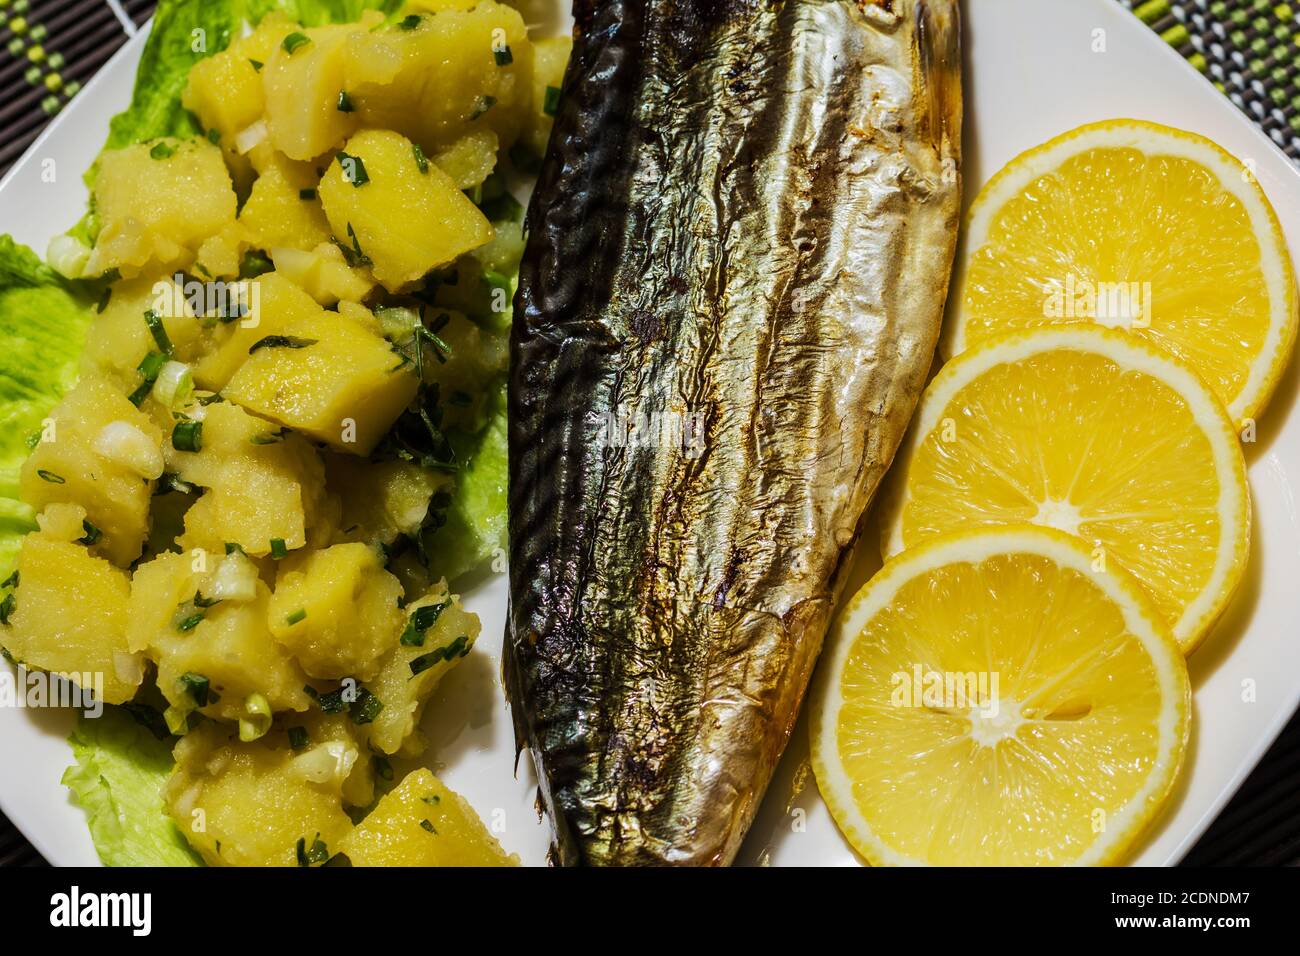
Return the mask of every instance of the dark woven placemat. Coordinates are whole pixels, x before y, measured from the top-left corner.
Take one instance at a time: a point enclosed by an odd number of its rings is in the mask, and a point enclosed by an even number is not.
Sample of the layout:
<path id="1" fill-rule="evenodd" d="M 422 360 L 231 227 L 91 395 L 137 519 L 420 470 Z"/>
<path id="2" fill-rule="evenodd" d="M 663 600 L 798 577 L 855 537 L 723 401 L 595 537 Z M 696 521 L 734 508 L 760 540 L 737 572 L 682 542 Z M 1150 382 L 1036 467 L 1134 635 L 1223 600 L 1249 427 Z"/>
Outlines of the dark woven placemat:
<path id="1" fill-rule="evenodd" d="M 1186 58 L 1266 132 L 1290 156 L 1300 162 L 1300 5 L 1264 0 L 1120 0 Z M 0 108 L 0 176 L 21 155 L 43 127 L 150 15 L 155 4 L 149 0 L 0 0 L 0 87 L 8 94 Z M 1294 718 L 1253 774 L 1187 858 L 1188 865 L 1300 865 L 1300 719 Z M 0 813 L 0 866 L 41 865 L 44 860 Z"/>

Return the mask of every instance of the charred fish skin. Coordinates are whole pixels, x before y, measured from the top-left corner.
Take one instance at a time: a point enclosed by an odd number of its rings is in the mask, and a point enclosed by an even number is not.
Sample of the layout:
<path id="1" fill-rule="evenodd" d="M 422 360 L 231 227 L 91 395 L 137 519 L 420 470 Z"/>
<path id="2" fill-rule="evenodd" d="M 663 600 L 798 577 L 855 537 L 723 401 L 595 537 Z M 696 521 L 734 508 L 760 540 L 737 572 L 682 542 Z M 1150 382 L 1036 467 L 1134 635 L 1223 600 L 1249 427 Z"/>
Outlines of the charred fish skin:
<path id="1" fill-rule="evenodd" d="M 503 667 L 520 741 L 533 753 L 561 864 L 726 865 L 732 861 L 793 727 L 864 512 L 897 448 L 924 383 L 938 335 L 959 218 L 961 98 L 957 0 L 576 0 L 575 44 L 550 145 L 530 208 L 512 340 L 510 399 L 510 610 Z M 656 423 L 684 441 L 625 440 L 620 422 Z"/>

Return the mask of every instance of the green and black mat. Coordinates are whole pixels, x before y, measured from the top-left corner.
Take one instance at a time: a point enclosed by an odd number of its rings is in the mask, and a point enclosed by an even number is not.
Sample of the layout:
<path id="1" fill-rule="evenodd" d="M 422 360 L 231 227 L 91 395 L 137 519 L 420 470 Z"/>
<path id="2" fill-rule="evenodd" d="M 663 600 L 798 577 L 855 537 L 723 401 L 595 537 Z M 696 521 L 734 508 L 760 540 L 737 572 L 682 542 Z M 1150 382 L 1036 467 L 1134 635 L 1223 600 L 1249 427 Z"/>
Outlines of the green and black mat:
<path id="1" fill-rule="evenodd" d="M 1116 0 L 1126 5 L 1241 109 L 1292 159 L 1300 163 L 1300 3 L 1260 0 Z M 0 0 L 0 87 L 6 94 L 0 113 L 0 176 L 19 158 L 44 127 L 123 44 L 145 24 L 155 5 L 149 0 Z M 1248 781 L 1186 859 L 1190 865 L 1300 865 L 1300 719 L 1294 718 Z M 4 817 L 0 814 L 0 865 L 39 865 L 44 861 Z"/>

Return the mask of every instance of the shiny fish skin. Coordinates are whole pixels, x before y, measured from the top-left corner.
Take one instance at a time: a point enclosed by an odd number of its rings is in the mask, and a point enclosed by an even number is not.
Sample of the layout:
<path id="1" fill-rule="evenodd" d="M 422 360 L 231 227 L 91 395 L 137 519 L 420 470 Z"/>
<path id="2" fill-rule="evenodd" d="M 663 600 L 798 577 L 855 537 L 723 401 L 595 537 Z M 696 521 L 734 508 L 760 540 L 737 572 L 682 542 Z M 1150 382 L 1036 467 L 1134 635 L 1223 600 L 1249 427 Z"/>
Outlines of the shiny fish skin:
<path id="1" fill-rule="evenodd" d="M 727 865 L 740 845 L 794 724 L 865 510 L 896 450 L 927 375 L 939 329 L 959 219 L 961 106 L 957 0 L 576 0 L 575 45 L 550 146 L 530 210 L 513 334 L 510 397 L 511 604 L 503 668 L 521 745 L 530 747 L 556 833 L 555 858 L 565 865 Z M 699 427 L 699 441 L 610 443 L 608 423 L 636 418 Z"/>

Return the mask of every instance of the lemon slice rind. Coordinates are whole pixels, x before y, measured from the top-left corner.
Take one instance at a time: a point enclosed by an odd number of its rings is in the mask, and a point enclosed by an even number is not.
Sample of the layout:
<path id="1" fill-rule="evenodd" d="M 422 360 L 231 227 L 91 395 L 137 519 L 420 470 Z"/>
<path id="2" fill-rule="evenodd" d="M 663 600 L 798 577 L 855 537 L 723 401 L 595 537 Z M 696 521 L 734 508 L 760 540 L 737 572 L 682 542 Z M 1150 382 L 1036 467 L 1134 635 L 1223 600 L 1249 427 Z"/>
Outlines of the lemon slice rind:
<path id="1" fill-rule="evenodd" d="M 1266 195 L 1245 166 L 1215 142 L 1197 134 L 1141 120 L 1121 119 L 1083 125 L 1024 152 L 1009 162 L 982 188 L 967 213 L 963 247 L 954 276 L 954 313 L 945 325 L 939 351 L 946 360 L 967 350 L 965 291 L 967 266 L 972 254 L 986 243 L 991 222 L 1004 205 L 1037 179 L 1060 167 L 1069 158 L 1091 149 L 1132 148 L 1149 155 L 1168 155 L 1199 163 L 1213 173 L 1223 188 L 1242 203 L 1260 245 L 1261 270 L 1269 295 L 1269 330 L 1240 393 L 1225 403 L 1233 423 L 1255 418 L 1262 412 L 1284 372 L 1295 343 L 1299 316 L 1295 275 L 1280 222 Z"/>
<path id="2" fill-rule="evenodd" d="M 1144 372 L 1176 391 L 1185 401 L 1195 421 L 1209 441 L 1221 487 L 1217 511 L 1221 530 L 1212 573 L 1196 599 L 1189 603 L 1171 629 L 1185 653 L 1191 653 L 1204 638 L 1229 603 L 1244 574 L 1249 550 L 1250 506 L 1244 459 L 1236 432 L 1216 396 L 1195 372 L 1161 349 L 1127 333 L 1084 324 L 1079 324 L 1008 333 L 989 339 L 946 364 L 921 397 L 911 429 L 897 455 L 880 500 L 882 556 L 887 559 L 907 548 L 903 528 L 904 510 L 910 498 L 907 479 L 916 450 L 942 420 L 954 396 L 969 383 L 996 366 L 1052 350 L 1077 350 L 1102 355 L 1125 369 Z"/>
<path id="3" fill-rule="evenodd" d="M 998 529 L 963 531 L 937 537 L 888 561 L 849 603 L 828 635 L 812 696 L 810 732 L 813 769 L 821 792 L 841 832 L 872 865 L 919 866 L 928 864 L 899 852 L 878 838 L 853 800 L 853 785 L 838 755 L 837 728 L 843 699 L 839 692 L 839 676 L 863 627 L 886 607 L 906 582 L 927 570 L 955 563 L 978 564 L 995 556 L 1019 553 L 1040 556 L 1089 578 L 1120 610 L 1127 630 L 1140 641 L 1154 665 L 1163 703 L 1157 728 L 1157 757 L 1141 788 L 1119 809 L 1111 813 L 1105 831 L 1069 865 L 1110 865 L 1123 858 L 1159 814 L 1177 778 L 1186 749 L 1190 723 L 1190 685 L 1182 653 L 1137 580 L 1113 565 L 1100 573 L 1093 568 L 1091 553 L 1082 541 L 1060 531 L 1029 525 L 1013 525 Z"/>

